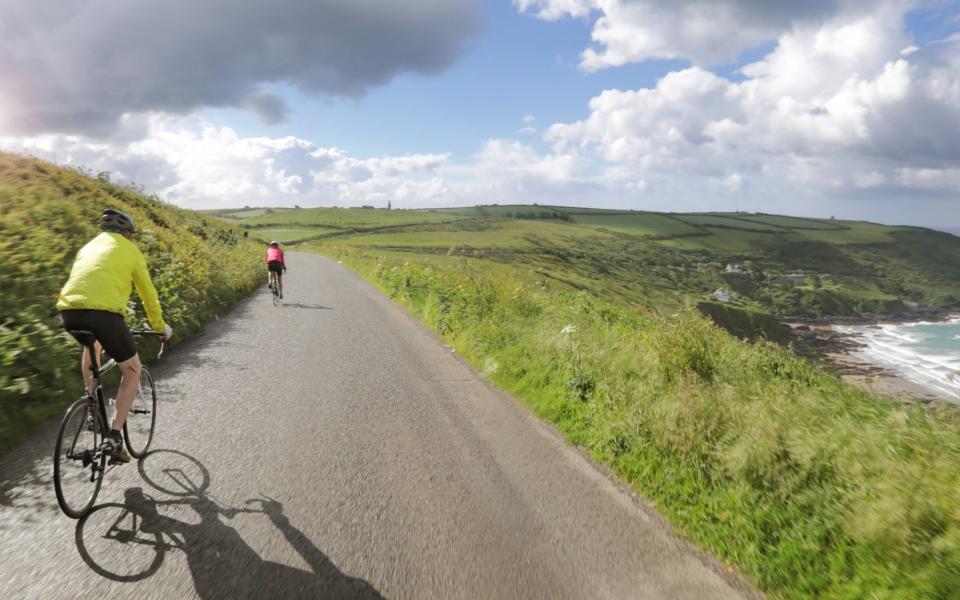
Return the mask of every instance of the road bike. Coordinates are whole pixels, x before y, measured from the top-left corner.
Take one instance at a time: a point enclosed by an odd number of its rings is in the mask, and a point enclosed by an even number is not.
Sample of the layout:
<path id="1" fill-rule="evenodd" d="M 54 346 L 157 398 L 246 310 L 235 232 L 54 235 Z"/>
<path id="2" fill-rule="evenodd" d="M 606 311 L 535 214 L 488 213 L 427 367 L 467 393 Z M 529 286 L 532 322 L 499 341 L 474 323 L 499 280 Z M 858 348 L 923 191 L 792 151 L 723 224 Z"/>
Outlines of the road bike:
<path id="1" fill-rule="evenodd" d="M 268 287 L 272 294 L 273 305 L 276 306 L 282 304 L 282 298 L 280 288 L 279 286 L 281 274 L 278 272 L 271 272 L 268 283 Z"/>
<path id="2" fill-rule="evenodd" d="M 279 295 L 279 289 L 276 280 L 274 280 L 269 283 L 269 288 L 272 294 L 272 299 L 274 307 L 275 306 L 279 305 L 281 301 Z"/>
<path id="3" fill-rule="evenodd" d="M 84 395 L 67 409 L 58 433 L 54 454 L 54 485 L 59 506 L 66 515 L 77 520 L 89 513 L 100 489 L 104 473 L 116 463 L 100 448 L 104 435 L 109 431 L 102 377 L 117 365 L 112 358 L 98 369 L 96 360 L 91 360 L 91 371 L 93 375 L 93 393 Z M 153 437 L 157 415 L 156 410 L 157 396 L 154 380 L 148 368 L 142 366 L 137 395 L 134 399 L 122 433 L 130 456 L 140 459 L 146 455 Z M 88 350 L 92 359 L 96 356 L 94 335 L 91 331 L 71 330 L 71 334 Z M 150 331 L 132 331 L 134 337 L 155 336 L 162 338 L 157 358 L 162 356 L 165 344 L 161 334 Z"/>

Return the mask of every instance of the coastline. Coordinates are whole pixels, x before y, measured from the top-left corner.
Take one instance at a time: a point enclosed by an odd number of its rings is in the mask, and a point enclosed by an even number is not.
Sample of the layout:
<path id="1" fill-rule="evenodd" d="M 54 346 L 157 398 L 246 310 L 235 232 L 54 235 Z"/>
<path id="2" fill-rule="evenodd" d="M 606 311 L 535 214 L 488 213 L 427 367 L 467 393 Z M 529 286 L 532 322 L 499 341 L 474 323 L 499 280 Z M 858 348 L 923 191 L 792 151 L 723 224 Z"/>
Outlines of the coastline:
<path id="1" fill-rule="evenodd" d="M 868 391 L 885 395 L 907 402 L 928 404 L 935 401 L 940 401 L 955 404 L 955 400 L 946 395 L 912 380 L 889 369 L 869 362 L 851 354 L 829 354 L 825 357 L 838 369 L 839 373 L 844 380 Z"/>
<path id="2" fill-rule="evenodd" d="M 799 325 L 818 326 L 851 325 L 872 325 L 929 322 L 943 322 L 960 317 L 960 306 L 951 308 L 921 308 L 901 313 L 882 315 L 814 317 L 790 317 L 783 319 L 784 323 L 792 328 Z"/>
<path id="3" fill-rule="evenodd" d="M 887 366 L 870 361 L 857 352 L 867 346 L 858 339 L 859 335 L 839 330 L 837 326 L 870 326 L 875 325 L 932 322 L 946 322 L 960 317 L 958 309 L 942 310 L 931 309 L 903 314 L 878 317 L 850 317 L 807 319 L 792 319 L 786 322 L 795 336 L 803 340 L 807 348 L 806 354 L 826 360 L 844 380 L 865 390 L 889 396 L 905 402 L 928 404 L 937 401 L 958 405 L 957 398 L 917 382 Z"/>

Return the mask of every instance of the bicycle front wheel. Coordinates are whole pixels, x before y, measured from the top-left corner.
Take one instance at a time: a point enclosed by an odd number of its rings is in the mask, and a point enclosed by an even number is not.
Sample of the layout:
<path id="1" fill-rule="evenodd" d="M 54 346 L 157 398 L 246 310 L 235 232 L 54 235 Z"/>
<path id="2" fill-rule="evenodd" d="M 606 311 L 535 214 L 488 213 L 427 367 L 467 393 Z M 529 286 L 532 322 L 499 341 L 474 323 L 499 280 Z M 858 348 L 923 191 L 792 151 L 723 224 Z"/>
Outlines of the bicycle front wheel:
<path id="1" fill-rule="evenodd" d="M 97 451 L 101 442 L 102 426 L 98 417 L 93 412 L 94 403 L 86 398 L 81 398 L 68 409 L 61 424 L 56 443 L 54 458 L 54 485 L 59 506 L 66 515 L 75 519 L 83 517 L 90 511 L 101 486 L 106 458 L 102 453 L 98 456 Z"/>
<path id="2" fill-rule="evenodd" d="M 124 436 L 130 455 L 139 459 L 145 456 L 151 443 L 156 423 L 156 411 L 157 397 L 154 381 L 148 368 L 144 366 L 141 370 L 138 392 L 132 403 L 124 429 Z"/>

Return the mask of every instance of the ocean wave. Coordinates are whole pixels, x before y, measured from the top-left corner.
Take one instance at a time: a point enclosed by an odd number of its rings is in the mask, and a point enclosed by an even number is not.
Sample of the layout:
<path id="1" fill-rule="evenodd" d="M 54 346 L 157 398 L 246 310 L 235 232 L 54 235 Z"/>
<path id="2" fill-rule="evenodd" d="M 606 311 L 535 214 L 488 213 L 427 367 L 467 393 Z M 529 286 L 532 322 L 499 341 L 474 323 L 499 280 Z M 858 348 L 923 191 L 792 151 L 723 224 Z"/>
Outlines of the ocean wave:
<path id="1" fill-rule="evenodd" d="M 960 333 L 953 333 L 960 319 L 951 322 L 935 323 L 916 323 L 897 325 L 885 324 L 881 326 L 848 326 L 835 328 L 840 332 L 855 336 L 865 345 L 855 353 L 866 361 L 884 367 L 934 391 L 960 401 L 960 344 L 948 343 L 952 340 L 960 340 Z M 914 328 L 923 324 L 922 332 Z M 904 329 L 911 329 L 910 334 L 905 334 Z"/>

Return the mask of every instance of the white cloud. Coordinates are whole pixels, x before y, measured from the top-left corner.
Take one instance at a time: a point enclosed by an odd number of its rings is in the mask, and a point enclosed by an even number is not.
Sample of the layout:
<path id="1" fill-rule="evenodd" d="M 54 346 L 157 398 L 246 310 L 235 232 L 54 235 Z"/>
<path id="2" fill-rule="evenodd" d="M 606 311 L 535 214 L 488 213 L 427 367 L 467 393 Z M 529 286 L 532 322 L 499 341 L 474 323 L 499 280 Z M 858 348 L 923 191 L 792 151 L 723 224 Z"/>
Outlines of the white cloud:
<path id="1" fill-rule="evenodd" d="M 923 190 L 947 192 L 954 194 L 960 194 L 960 168 L 937 169 L 929 168 L 904 168 L 898 170 L 897 176 L 899 182 L 906 186 Z"/>
<path id="2" fill-rule="evenodd" d="M 598 2 L 594 0 L 513 0 L 515 4 L 521 12 L 534 12 L 540 18 L 548 20 L 556 20 L 565 17 L 585 17 L 598 7 Z"/>
<path id="3" fill-rule="evenodd" d="M 533 115 L 527 114 L 522 119 L 523 126 L 517 130 L 517 133 L 528 136 L 536 135 L 538 132 L 537 128 L 533 126 L 536 120 Z"/>
<path id="4" fill-rule="evenodd" d="M 732 62 L 742 51 L 777 38 L 784 31 L 796 26 L 817 26 L 821 23 L 836 18 L 853 18 L 872 15 L 888 10 L 901 11 L 913 2 L 906 0 L 816 0 L 804 2 L 770 2 L 766 0 L 675 0 L 667 4 L 653 0 L 517 0 L 515 4 L 521 12 L 529 12 L 542 19 L 555 20 L 568 17 L 593 19 L 592 39 L 599 46 L 585 49 L 581 56 L 581 67 L 590 71 L 651 59 L 689 59 L 700 66 Z"/>
<path id="5" fill-rule="evenodd" d="M 668 178 L 688 181 L 701 177 L 703 189 L 741 190 L 747 180 L 767 179 L 769 188 L 794 195 L 813 191 L 828 195 L 864 189 L 906 192 L 905 188 L 948 191 L 954 183 L 953 170 L 960 161 L 960 43 L 947 40 L 903 54 L 910 40 L 903 30 L 903 13 L 888 7 L 869 16 L 847 15 L 816 26 L 801 23 L 779 35 L 777 47 L 761 60 L 742 68 L 743 81 L 729 80 L 697 66 L 666 74 L 654 87 L 635 90 L 605 90 L 590 101 L 590 115 L 579 121 L 551 125 L 544 137 L 558 153 L 572 149 L 615 165 L 649 183 Z"/>
<path id="6" fill-rule="evenodd" d="M 743 176 L 738 173 L 733 173 L 724 179 L 723 185 L 726 190 L 730 192 L 740 192 L 745 184 Z"/>
<path id="7" fill-rule="evenodd" d="M 318 147 L 310 141 L 295 137 L 241 137 L 231 128 L 216 128 L 195 119 L 178 119 L 156 116 L 151 119 L 146 137 L 135 142 L 104 142 L 78 136 L 46 135 L 27 138 L 0 138 L 0 146 L 10 150 L 30 153 L 62 164 L 80 166 L 93 171 L 110 171 L 114 181 L 135 183 L 171 202 L 193 208 L 226 206 L 316 204 L 358 205 L 375 201 L 420 199 L 424 201 L 438 200 L 447 191 L 435 173 L 449 160 L 446 154 L 419 154 L 358 159 L 339 149 Z"/>

